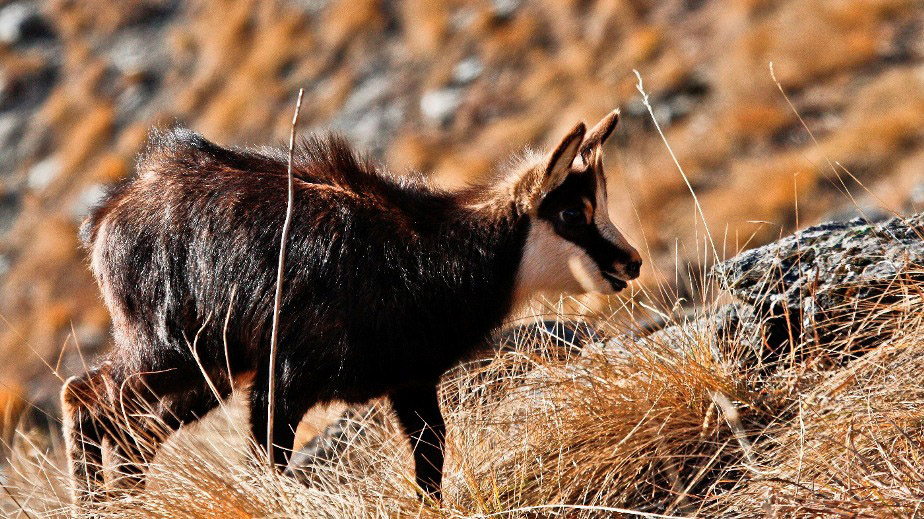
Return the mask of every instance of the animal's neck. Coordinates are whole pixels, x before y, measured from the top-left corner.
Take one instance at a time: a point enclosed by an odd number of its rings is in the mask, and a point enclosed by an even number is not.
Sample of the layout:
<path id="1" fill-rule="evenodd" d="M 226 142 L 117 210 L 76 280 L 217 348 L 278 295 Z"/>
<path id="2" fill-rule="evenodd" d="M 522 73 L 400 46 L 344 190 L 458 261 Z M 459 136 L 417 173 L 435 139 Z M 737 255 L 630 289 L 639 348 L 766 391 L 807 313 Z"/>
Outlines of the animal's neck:
<path id="1" fill-rule="evenodd" d="M 456 200 L 456 216 L 447 222 L 439 236 L 437 246 L 455 251 L 458 255 L 458 268 L 466 274 L 462 277 L 468 280 L 473 289 L 485 292 L 485 296 L 493 299 L 505 313 L 509 312 L 515 287 L 516 277 L 526 240 L 528 229 L 527 218 L 516 213 L 512 204 L 468 205 Z"/>
<path id="2" fill-rule="evenodd" d="M 414 192 L 402 191 L 402 197 L 392 199 L 399 212 L 393 217 L 396 227 L 391 231 L 407 239 L 394 245 L 403 249 L 395 252 L 391 267 L 413 275 L 411 284 L 424 290 L 413 297 L 421 299 L 421 303 L 457 315 L 460 321 L 476 321 L 479 328 L 498 323 L 510 312 L 516 283 L 516 277 L 527 235 L 528 221 L 516 212 L 515 205 L 501 200 L 473 203 L 481 195 L 474 191 L 452 193 L 419 191 Z"/>

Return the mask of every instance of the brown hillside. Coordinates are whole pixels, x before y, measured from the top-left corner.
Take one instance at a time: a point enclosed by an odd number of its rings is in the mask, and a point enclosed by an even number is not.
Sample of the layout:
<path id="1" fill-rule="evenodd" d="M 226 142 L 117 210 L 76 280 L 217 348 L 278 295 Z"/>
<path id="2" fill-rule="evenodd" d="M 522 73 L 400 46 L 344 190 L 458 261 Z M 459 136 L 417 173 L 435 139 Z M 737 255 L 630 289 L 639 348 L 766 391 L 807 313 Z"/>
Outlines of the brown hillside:
<path id="1" fill-rule="evenodd" d="M 53 401 L 57 386 L 46 363 L 65 376 L 83 369 L 76 345 L 89 357 L 108 344 L 108 316 L 99 299 L 77 239 L 78 224 L 108 186 L 127 176 L 151 126 L 187 125 L 224 144 L 284 143 L 297 88 L 306 88 L 302 129 L 337 130 L 397 170 L 424 169 L 450 185 L 487 173 L 523 144 L 545 145 L 580 119 L 595 120 L 615 106 L 623 107 L 624 121 L 609 149 L 614 217 L 649 259 L 643 274 L 649 283 L 661 276 L 673 284 L 675 260 L 695 261 L 703 256 L 703 225 L 695 215 L 691 197 L 642 104 L 632 69 L 641 71 L 656 115 L 701 201 L 711 232 L 728 255 L 745 244 L 758 244 L 853 205 L 848 190 L 861 208 L 901 209 L 924 203 L 924 8 L 914 0 L 849 0 L 487 1 L 413 0 L 397 3 L 370 0 L 208 1 L 0 1 L 0 315 L 0 384 L 24 384 L 27 393 L 42 403 Z M 768 62 L 819 143 L 814 144 L 770 77 Z"/>

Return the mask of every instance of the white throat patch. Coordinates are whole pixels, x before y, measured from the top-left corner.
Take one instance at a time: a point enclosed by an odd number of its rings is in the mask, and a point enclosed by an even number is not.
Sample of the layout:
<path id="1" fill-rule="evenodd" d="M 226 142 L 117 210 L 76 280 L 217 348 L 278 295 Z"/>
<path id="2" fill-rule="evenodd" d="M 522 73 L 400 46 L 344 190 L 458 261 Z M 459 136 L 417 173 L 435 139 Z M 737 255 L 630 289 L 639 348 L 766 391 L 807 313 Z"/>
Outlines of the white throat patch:
<path id="1" fill-rule="evenodd" d="M 556 296 L 562 293 L 577 294 L 585 292 L 612 292 L 612 288 L 603 277 L 595 263 L 582 248 L 558 235 L 549 222 L 537 219 L 531 224 L 517 276 L 514 292 L 515 305 L 525 304 L 531 296 L 542 294 Z"/>

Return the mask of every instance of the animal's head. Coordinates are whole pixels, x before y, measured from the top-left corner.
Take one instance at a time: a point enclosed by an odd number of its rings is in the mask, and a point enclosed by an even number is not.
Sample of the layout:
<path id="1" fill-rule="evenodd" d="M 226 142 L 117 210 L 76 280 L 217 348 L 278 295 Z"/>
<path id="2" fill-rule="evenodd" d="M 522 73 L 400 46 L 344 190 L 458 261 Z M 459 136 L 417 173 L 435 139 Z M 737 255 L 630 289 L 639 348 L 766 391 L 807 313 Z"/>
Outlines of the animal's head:
<path id="1" fill-rule="evenodd" d="M 602 158 L 602 147 L 618 123 L 619 113 L 616 109 L 588 131 L 582 122 L 574 127 L 550 153 L 541 156 L 515 173 L 512 187 L 518 209 L 529 217 L 530 226 L 517 280 L 517 292 L 520 297 L 543 292 L 578 293 L 591 291 L 613 293 L 626 288 L 627 282 L 639 276 L 642 260 L 637 250 L 631 246 L 612 222 L 608 213 L 607 187 Z"/>

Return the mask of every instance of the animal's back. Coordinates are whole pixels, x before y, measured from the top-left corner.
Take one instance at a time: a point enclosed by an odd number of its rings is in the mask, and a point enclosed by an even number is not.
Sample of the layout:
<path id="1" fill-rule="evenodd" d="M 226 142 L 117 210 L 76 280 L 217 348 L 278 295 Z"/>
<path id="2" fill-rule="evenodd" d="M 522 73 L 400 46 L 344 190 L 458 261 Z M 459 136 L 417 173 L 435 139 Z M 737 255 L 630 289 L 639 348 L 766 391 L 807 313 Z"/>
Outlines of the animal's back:
<path id="1" fill-rule="evenodd" d="M 232 204 L 245 198 L 265 203 L 264 209 L 278 208 L 279 196 L 285 201 L 285 178 L 287 174 L 287 157 L 282 150 L 272 148 L 248 149 L 223 148 L 212 143 L 190 130 L 179 128 L 168 131 L 153 133 L 146 151 L 137 164 L 138 176 L 112 190 L 101 204 L 94 210 L 81 229 L 83 240 L 90 246 L 104 217 L 113 209 L 120 206 L 126 198 L 131 198 L 133 204 L 147 205 L 154 210 L 163 209 L 163 202 L 181 197 L 207 196 L 217 202 Z M 302 143 L 294 157 L 293 173 L 301 188 L 331 189 L 345 196 L 361 193 L 364 197 L 381 200 L 384 186 L 395 183 L 369 163 L 358 159 L 343 138 L 332 136 L 326 138 L 314 137 Z"/>

